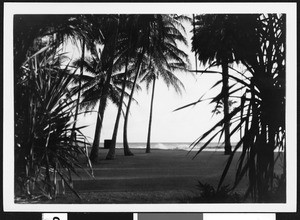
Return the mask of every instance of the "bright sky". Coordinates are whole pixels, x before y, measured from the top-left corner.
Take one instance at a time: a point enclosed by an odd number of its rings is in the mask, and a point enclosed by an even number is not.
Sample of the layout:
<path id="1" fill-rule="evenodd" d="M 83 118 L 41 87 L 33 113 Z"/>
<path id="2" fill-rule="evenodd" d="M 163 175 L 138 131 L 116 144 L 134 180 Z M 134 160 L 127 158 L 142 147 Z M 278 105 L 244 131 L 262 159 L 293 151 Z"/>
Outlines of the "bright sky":
<path id="1" fill-rule="evenodd" d="M 175 112 L 172 111 L 178 108 L 194 101 L 198 100 L 201 95 L 208 90 L 215 81 L 212 76 L 201 77 L 197 80 L 191 76 L 185 75 L 181 77 L 186 89 L 182 96 L 175 93 L 172 88 L 168 89 L 161 81 L 158 81 L 155 93 L 152 127 L 152 142 L 191 142 L 208 129 L 216 120 L 211 118 L 211 110 L 213 109 L 213 105 L 209 106 L 205 103 L 199 104 L 195 106 Z M 143 86 L 143 90 L 135 94 L 135 98 L 139 104 L 133 103 L 131 107 L 131 114 L 129 119 L 128 136 L 128 140 L 131 142 L 145 142 L 147 137 L 148 122 L 149 118 L 151 91 L 147 92 Z M 117 109 L 113 104 L 109 103 L 105 113 L 101 137 L 102 140 L 111 138 L 116 116 Z M 81 123 L 91 125 L 84 131 L 88 136 L 93 137 L 96 119 L 96 115 L 94 114 L 89 116 L 85 116 Z M 119 125 L 118 142 L 122 142 L 123 126 L 123 120 L 121 120 Z"/>
<path id="2" fill-rule="evenodd" d="M 168 88 L 161 80 L 157 81 L 155 93 L 152 128 L 151 142 L 192 142 L 212 126 L 216 121 L 220 119 L 220 116 L 212 118 L 212 112 L 214 105 L 208 105 L 208 102 L 201 103 L 193 107 L 190 107 L 179 111 L 173 112 L 176 109 L 197 100 L 212 87 L 215 82 L 220 79 L 221 75 L 211 74 L 196 75 L 192 73 L 181 73 L 175 73 L 183 83 L 186 89 L 181 95 L 176 93 L 172 87 Z M 128 138 L 129 142 L 146 142 L 147 138 L 149 114 L 150 110 L 151 88 L 148 92 L 142 83 L 142 90 L 135 94 L 134 97 L 139 104 L 133 102 L 131 106 L 131 113 L 128 124 Z M 116 106 L 109 102 L 108 106 L 105 112 L 103 125 L 101 135 L 101 143 L 105 139 L 111 139 L 117 112 Z M 79 125 L 90 125 L 83 130 L 84 134 L 93 139 L 96 122 L 96 114 L 87 114 L 80 120 Z M 190 40 L 192 27 L 191 25 L 186 25 L 187 33 L 187 38 L 189 41 L 189 47 L 183 48 L 190 56 L 191 69 L 195 69 L 195 60 L 194 53 L 191 52 Z M 117 142 L 122 142 L 123 136 L 123 118 L 121 118 L 118 133 Z M 209 92 L 213 95 L 217 93 Z"/>

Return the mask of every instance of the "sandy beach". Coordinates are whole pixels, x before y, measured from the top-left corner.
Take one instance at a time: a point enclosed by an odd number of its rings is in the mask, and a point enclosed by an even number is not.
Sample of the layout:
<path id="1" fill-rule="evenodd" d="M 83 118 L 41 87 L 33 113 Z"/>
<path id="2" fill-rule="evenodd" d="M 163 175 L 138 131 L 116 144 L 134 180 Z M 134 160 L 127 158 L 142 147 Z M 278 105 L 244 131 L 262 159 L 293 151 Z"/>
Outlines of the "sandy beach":
<path id="1" fill-rule="evenodd" d="M 100 161 L 93 166 L 94 174 L 94 179 L 90 177 L 82 170 L 78 170 L 80 177 L 74 176 L 74 187 L 84 199 L 79 203 L 179 203 L 184 203 L 191 202 L 194 197 L 199 195 L 198 182 L 208 183 L 216 187 L 220 178 L 228 158 L 223 152 L 218 151 L 202 152 L 194 159 L 195 152 L 188 153 L 187 151 L 181 150 L 170 150 L 152 149 L 151 153 L 146 154 L 144 149 L 133 149 L 134 156 L 124 156 L 122 149 L 116 149 L 116 158 L 113 160 L 105 160 L 108 149 L 100 149 Z M 225 180 L 224 185 L 228 184 L 231 185 L 234 181 L 236 169 L 236 165 L 240 153 L 236 153 L 231 167 Z M 68 201 L 61 197 L 55 201 L 58 203 L 63 203 L 76 202 L 76 197 L 68 191 Z M 245 178 L 234 191 L 242 194 L 247 187 L 247 181 Z"/>

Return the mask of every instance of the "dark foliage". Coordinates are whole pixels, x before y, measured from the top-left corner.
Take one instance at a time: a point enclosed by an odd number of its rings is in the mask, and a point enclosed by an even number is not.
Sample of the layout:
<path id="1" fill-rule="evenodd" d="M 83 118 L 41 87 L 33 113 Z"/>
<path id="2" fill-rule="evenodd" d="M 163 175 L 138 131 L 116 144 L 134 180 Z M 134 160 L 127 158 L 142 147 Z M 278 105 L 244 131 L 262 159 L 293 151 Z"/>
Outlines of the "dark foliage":
<path id="1" fill-rule="evenodd" d="M 231 49 L 222 44 L 222 38 L 214 38 L 216 41 L 214 46 L 224 48 L 219 52 L 233 54 L 230 61 L 241 63 L 246 71 L 241 72 L 231 67 L 232 71 L 228 76 L 234 83 L 229 89 L 228 94 L 221 91 L 221 93 L 212 99 L 212 103 L 220 103 L 228 95 L 228 98 L 233 97 L 239 101 L 240 105 L 234 109 L 226 116 L 209 130 L 199 137 L 190 147 L 198 146 L 202 141 L 207 140 L 200 148 L 196 155 L 203 151 L 218 135 L 220 141 L 224 133 L 224 125 L 227 123 L 232 123 L 229 137 L 238 132 L 242 135 L 240 140 L 234 148 L 229 158 L 219 182 L 218 189 L 221 188 L 230 166 L 236 151 L 240 149 L 242 152 L 237 166 L 236 179 L 233 185 L 234 189 L 245 175 L 249 177 L 249 187 L 246 193 L 246 197 L 250 195 L 256 201 L 260 202 L 268 200 L 269 196 L 273 192 L 275 187 L 274 168 L 275 163 L 282 162 L 282 170 L 281 183 L 286 178 L 285 155 L 286 148 L 285 139 L 285 45 L 286 38 L 285 31 L 286 24 L 285 15 L 271 14 L 262 15 L 260 14 L 253 14 L 251 15 L 231 15 L 233 19 L 228 24 L 233 31 L 230 34 L 231 39 L 234 39 Z M 207 57 L 205 61 L 210 61 L 213 63 L 208 67 L 213 67 L 219 65 L 219 60 L 216 53 L 208 50 L 209 56 L 202 51 L 198 50 L 199 56 L 203 56 Z M 203 22 L 200 18 L 197 24 L 209 30 L 214 30 L 218 28 L 218 22 L 215 24 L 217 27 L 211 26 L 209 21 Z M 196 104 L 205 100 L 202 96 L 198 101 L 178 109 L 177 110 Z M 196 45 L 198 40 L 195 36 L 193 40 Z M 211 32 L 212 36 L 219 33 Z M 276 157 L 274 151 L 279 151 Z M 284 196 L 280 198 L 284 202 L 285 198 Z M 204 70 L 203 73 L 212 71 Z M 280 188 L 285 185 L 280 183 Z M 277 160 L 280 156 L 283 160 Z M 220 80 L 215 86 L 221 83 Z M 226 52 L 227 49 L 231 51 Z"/>

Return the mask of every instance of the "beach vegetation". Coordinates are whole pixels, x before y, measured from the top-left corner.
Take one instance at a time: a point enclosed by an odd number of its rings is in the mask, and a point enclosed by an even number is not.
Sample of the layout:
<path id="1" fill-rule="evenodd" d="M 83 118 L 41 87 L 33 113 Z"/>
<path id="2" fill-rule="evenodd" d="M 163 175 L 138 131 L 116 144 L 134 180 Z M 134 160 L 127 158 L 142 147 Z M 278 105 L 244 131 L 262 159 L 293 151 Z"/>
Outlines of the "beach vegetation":
<path id="1" fill-rule="evenodd" d="M 40 198 L 54 199 L 67 188 L 80 198 L 73 186 L 73 176 L 78 174 L 78 168 L 85 170 L 93 178 L 92 163 L 98 162 L 101 133 L 105 112 L 109 99 L 118 108 L 112 136 L 112 141 L 106 159 L 114 159 L 118 129 L 121 116 L 124 116 L 123 138 L 124 156 L 132 156 L 127 139 L 129 115 L 135 92 L 140 88 L 141 83 L 145 82 L 147 89 L 152 85 L 146 152 L 151 152 L 151 132 L 155 91 L 157 80 L 161 79 L 169 87 L 173 87 L 179 95 L 185 87 L 174 72 L 185 72 L 189 66 L 188 55 L 179 45 L 186 45 L 184 21 L 191 21 L 185 16 L 162 14 L 113 14 L 109 15 L 15 15 L 14 20 L 14 53 L 15 149 L 15 193 L 31 199 Z M 177 109 L 181 109 L 209 100 L 216 106 L 212 114 L 224 113 L 222 119 L 192 143 L 191 149 L 200 145 L 195 157 L 199 154 L 215 140 L 224 140 L 225 154 L 228 159 L 216 188 L 209 184 L 199 182 L 200 195 L 194 201 L 205 202 L 239 202 L 251 197 L 255 202 L 280 201 L 285 200 L 286 180 L 285 154 L 286 150 L 285 121 L 285 58 L 286 22 L 285 14 L 251 14 L 246 15 L 226 14 L 193 15 L 193 24 L 192 51 L 196 53 L 196 59 L 207 68 L 203 70 L 196 69 L 196 73 L 219 74 L 221 78 L 211 89 L 222 86 L 221 90 L 216 96 L 207 98 L 203 96 L 197 101 Z M 85 126 L 78 127 L 79 115 L 89 112 L 98 105 L 94 137 L 89 155 L 87 149 L 88 141 L 81 131 Z M 223 185 L 237 151 L 241 151 L 233 185 Z M 80 50 L 80 58 L 74 62 L 63 52 L 63 48 L 69 41 Z M 249 180 L 248 188 L 243 197 L 233 191 L 246 176 Z M 231 139 L 236 133 L 240 133 L 240 140 L 232 147 Z M 278 162 L 282 162 L 282 173 L 276 173 L 274 167 Z"/>
<path id="2" fill-rule="evenodd" d="M 14 92 L 15 108 L 15 190 L 16 196 L 23 196 L 28 199 L 34 199 L 42 197 L 50 199 L 55 197 L 67 187 L 79 198 L 80 197 L 73 187 L 72 175 L 77 173 L 76 168 L 83 168 L 83 161 L 77 160 L 80 154 L 85 160 L 84 164 L 91 168 L 91 164 L 86 156 L 85 144 L 87 140 L 81 132 L 82 127 L 75 126 L 74 114 L 76 106 L 76 99 L 77 93 L 73 93 L 71 89 L 74 84 L 75 73 L 77 69 L 70 66 L 68 58 L 65 53 L 61 52 L 61 46 L 69 39 L 76 41 L 86 36 L 96 34 L 95 30 L 88 32 L 90 27 L 89 22 L 83 23 L 82 16 L 64 15 L 55 16 L 39 15 L 15 15 L 14 20 L 14 74 L 15 88 Z M 76 133 L 77 139 L 73 138 Z"/>
<path id="3" fill-rule="evenodd" d="M 222 97 L 223 108 L 224 118 L 228 118 L 229 112 L 229 77 L 228 73 L 229 69 L 229 64 L 233 63 L 235 58 L 234 50 L 233 48 L 236 43 L 236 37 L 237 31 L 234 26 L 234 22 L 235 16 L 231 15 L 221 14 L 206 14 L 202 15 L 198 15 L 194 17 L 194 34 L 192 40 L 192 50 L 195 51 L 197 57 L 199 61 L 203 63 L 204 65 L 208 64 L 211 66 L 221 66 L 222 70 L 222 90 L 220 94 Z M 232 153 L 232 147 L 230 141 L 230 123 L 228 120 L 224 120 L 223 127 L 224 125 L 224 136 L 225 140 L 224 153 L 227 155 Z"/>
<path id="4" fill-rule="evenodd" d="M 27 59 L 23 66 L 23 77 L 18 80 L 15 91 L 18 103 L 15 107 L 16 114 L 15 117 L 16 122 L 15 127 L 15 155 L 16 195 L 23 196 L 30 199 L 39 198 L 41 195 L 49 199 L 55 198 L 58 194 L 65 191 L 65 186 L 68 188 L 80 198 L 79 194 L 74 190 L 72 180 L 72 175 L 77 173 L 76 168 L 81 168 L 86 167 L 78 160 L 79 154 L 86 158 L 85 164 L 91 168 L 84 146 L 86 142 L 86 138 L 80 131 L 80 127 L 73 127 L 76 103 L 72 98 L 73 94 L 70 91 L 70 87 L 74 78 L 74 71 L 70 72 L 68 66 L 62 69 L 60 63 L 64 57 L 63 54 L 53 54 L 53 51 L 44 48 Z M 76 131 L 78 139 L 74 140 L 72 136 Z"/>
<path id="5" fill-rule="evenodd" d="M 208 183 L 203 183 L 199 181 L 197 186 L 199 190 L 199 196 L 194 197 L 191 202 L 200 203 L 235 203 L 242 202 L 243 197 L 239 194 L 235 192 L 232 192 L 231 188 L 229 185 L 225 185 L 217 189 L 215 187 Z"/>
<path id="6" fill-rule="evenodd" d="M 267 201 L 275 186 L 274 171 L 274 163 L 279 162 L 278 158 L 282 158 L 282 179 L 286 179 L 285 154 L 285 52 L 285 29 L 286 25 L 285 14 L 254 14 L 250 15 L 223 15 L 219 18 L 212 16 L 196 16 L 195 27 L 197 32 L 193 38 L 193 47 L 201 61 L 211 61 L 209 66 L 222 64 L 222 53 L 228 56 L 226 60 L 241 65 L 245 71 L 230 66 L 230 72 L 224 76 L 229 78 L 235 83 L 228 88 L 228 93 L 223 90 L 217 96 L 212 98 L 212 103 L 217 103 L 230 97 L 239 98 L 239 106 L 234 108 L 231 112 L 196 140 L 190 147 L 200 145 L 202 140 L 207 140 L 200 148 L 196 155 L 200 153 L 217 137 L 230 136 L 238 132 L 242 132 L 241 138 L 234 147 L 222 174 L 217 189 L 221 188 L 225 179 L 233 158 L 239 148 L 242 152 L 237 167 L 236 177 L 232 187 L 232 191 L 238 185 L 243 177 L 248 176 L 249 180 L 249 187 L 245 193 L 246 197 L 251 196 L 254 201 Z M 198 39 L 201 35 L 197 35 L 198 29 L 207 31 L 215 41 L 214 47 L 222 49 L 219 59 L 216 50 L 208 51 L 211 56 L 206 55 L 206 50 L 196 46 L 204 39 Z M 230 20 L 231 29 L 229 39 L 232 46 L 224 48 L 222 34 L 225 30 L 219 30 L 219 25 Z M 232 122 L 232 128 L 229 134 L 225 132 L 226 128 L 225 124 Z M 201 99 L 195 102 L 185 106 L 179 109 L 194 105 L 205 100 Z M 219 39 L 214 37 L 220 33 Z M 217 30 L 212 33 L 208 30 Z M 275 157 L 274 151 L 278 152 Z M 216 23 L 212 22 L 221 19 Z"/>
<path id="7" fill-rule="evenodd" d="M 212 111 L 213 115 L 218 115 L 222 113 L 223 111 L 224 105 L 223 100 L 218 100 L 220 101 L 216 103 L 215 107 Z M 229 114 L 232 111 L 234 106 L 237 102 L 238 101 L 232 100 L 229 99 L 228 102 L 229 110 Z"/>

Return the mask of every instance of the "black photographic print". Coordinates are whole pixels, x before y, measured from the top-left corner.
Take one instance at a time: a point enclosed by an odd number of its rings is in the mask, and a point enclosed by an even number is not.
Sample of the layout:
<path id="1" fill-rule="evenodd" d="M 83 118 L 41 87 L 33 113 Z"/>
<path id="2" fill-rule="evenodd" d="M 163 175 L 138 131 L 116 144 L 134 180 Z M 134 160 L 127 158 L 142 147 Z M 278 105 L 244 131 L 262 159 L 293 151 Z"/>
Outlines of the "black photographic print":
<path id="1" fill-rule="evenodd" d="M 291 3 L 57 3 L 4 3 L 4 126 L 3 163 L 4 211 L 93 212 L 296 212 L 297 147 L 296 104 L 296 4 Z"/>

